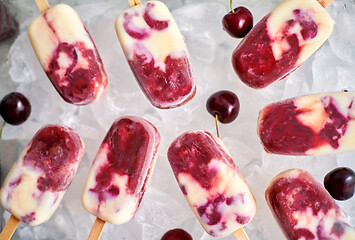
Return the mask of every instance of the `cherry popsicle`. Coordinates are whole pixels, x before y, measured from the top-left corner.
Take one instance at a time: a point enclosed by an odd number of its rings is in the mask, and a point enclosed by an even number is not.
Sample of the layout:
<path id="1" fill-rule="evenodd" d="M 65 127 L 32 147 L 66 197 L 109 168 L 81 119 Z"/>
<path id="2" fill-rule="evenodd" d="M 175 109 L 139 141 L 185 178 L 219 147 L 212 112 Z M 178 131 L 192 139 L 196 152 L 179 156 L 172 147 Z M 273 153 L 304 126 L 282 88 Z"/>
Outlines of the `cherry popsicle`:
<path id="1" fill-rule="evenodd" d="M 327 154 L 355 150 L 355 144 L 353 139 L 355 138 L 355 92 L 336 92 L 334 93 L 325 93 L 305 95 L 292 98 L 270 104 L 263 108 L 259 113 L 257 131 L 262 144 L 267 152 L 272 154 L 293 155 L 314 155 Z"/>
<path id="2" fill-rule="evenodd" d="M 76 132 L 69 128 L 57 125 L 47 125 L 39 130 L 28 145 L 22 152 L 19 157 L 10 170 L 2 186 L 0 194 L 1 203 L 12 215 L 5 226 L 0 236 L 0 240 L 10 239 L 20 221 L 32 226 L 40 224 L 48 220 L 58 207 L 66 191 L 70 184 L 83 157 L 85 150 L 84 143 Z"/>
<path id="3" fill-rule="evenodd" d="M 267 15 L 257 24 L 252 29 L 239 44 L 232 54 L 232 63 L 235 71 L 239 78 L 247 85 L 252 88 L 263 88 L 278 80 L 282 79 L 300 66 L 305 61 L 327 40 L 333 29 L 333 23 L 331 17 L 324 8 L 330 4 L 333 0 L 321 0 L 318 2 L 315 0 L 283 0 L 272 12 Z"/>
<path id="4" fill-rule="evenodd" d="M 186 45 L 178 27 L 173 18 L 168 8 L 161 1 L 148 1 L 140 4 L 139 0 L 129 0 L 131 8 L 124 11 L 117 16 L 115 23 L 115 27 L 118 38 L 126 58 L 140 88 L 153 106 L 162 109 L 166 109 L 175 108 L 185 104 L 193 98 L 196 92 L 195 82 L 193 77 L 188 53 Z"/>
<path id="5" fill-rule="evenodd" d="M 217 133 L 217 137 L 219 138 L 219 134 L 218 121 L 224 124 L 230 123 L 234 121 L 237 117 L 239 113 L 240 107 L 239 99 L 236 94 L 230 91 L 226 90 L 221 90 L 214 93 L 210 96 L 206 102 L 206 108 L 209 113 L 215 118 L 215 124 Z M 237 240 L 247 240 L 249 239 L 243 227 L 242 227 L 237 230 L 233 232 L 234 235 Z"/>
<path id="6" fill-rule="evenodd" d="M 275 219 L 279 225 L 287 239 L 292 240 L 308 239 L 321 240 L 351 240 L 355 239 L 355 230 L 351 228 L 350 224 L 345 215 L 340 208 L 326 190 L 313 178 L 311 174 L 306 171 L 299 169 L 289 169 L 278 174 L 270 183 L 265 192 L 265 198 L 270 209 Z"/>
<path id="7" fill-rule="evenodd" d="M 158 149 L 160 142 L 160 135 L 157 129 L 149 122 L 142 118 L 130 116 L 128 117 L 121 117 L 114 122 L 108 131 L 101 145 L 90 169 L 82 194 L 82 204 L 87 211 L 97 217 L 88 238 L 90 240 L 95 240 L 99 239 L 103 230 L 106 221 L 115 224 L 122 224 L 131 220 L 134 216 L 142 199 L 154 167 Z"/>
<path id="8" fill-rule="evenodd" d="M 176 138 L 171 144 L 167 153 L 170 164 L 180 188 L 195 215 L 207 233 L 215 237 L 227 236 L 233 232 L 236 239 L 249 239 L 242 227 L 253 219 L 256 213 L 256 203 L 253 195 L 244 179 L 235 165 L 228 151 L 220 139 L 205 131 L 189 131 Z"/>
<path id="9" fill-rule="evenodd" d="M 36 3 L 41 13 L 41 15 L 34 19 L 30 24 L 28 28 L 28 35 L 34 50 L 43 69 L 47 75 L 50 81 L 62 98 L 69 103 L 79 105 L 85 105 L 94 101 L 100 97 L 106 89 L 108 82 L 101 58 L 90 35 L 76 11 L 66 4 L 59 4 L 51 8 L 46 0 L 36 0 Z"/>

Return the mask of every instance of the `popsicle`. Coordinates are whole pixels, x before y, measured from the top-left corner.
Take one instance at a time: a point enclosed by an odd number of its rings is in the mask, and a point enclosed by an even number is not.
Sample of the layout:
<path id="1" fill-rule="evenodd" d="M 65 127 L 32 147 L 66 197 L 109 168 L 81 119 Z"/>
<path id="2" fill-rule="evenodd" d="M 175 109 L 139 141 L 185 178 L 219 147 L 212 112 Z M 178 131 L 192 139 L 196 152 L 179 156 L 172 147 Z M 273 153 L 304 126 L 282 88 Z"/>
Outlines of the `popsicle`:
<path id="1" fill-rule="evenodd" d="M 88 239 L 99 239 L 105 223 L 120 224 L 126 223 L 132 219 L 139 206 L 151 176 L 154 166 L 160 141 L 160 135 L 158 131 L 151 123 L 144 119 L 139 117 L 128 116 L 117 119 L 112 125 L 104 139 L 93 162 L 82 193 L 82 204 L 87 211 L 97 217 L 97 219 Z"/>
<path id="2" fill-rule="evenodd" d="M 235 71 L 239 78 L 248 86 L 254 88 L 263 88 L 274 82 L 282 79 L 300 66 L 305 61 L 325 42 L 332 32 L 333 26 L 332 19 L 324 8 L 330 4 L 333 0 L 302 0 L 285 0 L 268 14 L 257 24 L 254 27 L 240 43 L 234 51 L 232 57 L 232 63 Z"/>
<path id="3" fill-rule="evenodd" d="M 8 222 L 8 224 L 13 224 L 14 229 L 9 229 L 7 224 L 0 236 L 0 239 L 9 239 L 16 228 L 20 220 L 25 223 L 31 226 L 38 225 L 48 220 L 58 207 L 66 191 L 70 184 L 83 157 L 85 151 L 85 147 L 83 141 L 75 131 L 67 127 L 56 125 L 46 125 L 37 132 L 29 144 L 22 152 L 19 157 L 10 170 L 1 188 L 0 197 L 1 203 L 5 209 L 13 215 Z"/>
<path id="4" fill-rule="evenodd" d="M 294 155 L 311 155 L 328 154 L 346 151 L 355 150 L 355 106 L 354 102 L 355 98 L 355 92 L 336 92 L 334 93 L 326 93 L 306 95 L 289 99 L 279 102 L 273 103 L 265 107 L 259 112 L 257 132 L 264 147 L 267 152 L 275 154 Z"/>
<path id="5" fill-rule="evenodd" d="M 116 32 L 129 65 L 141 89 L 153 106 L 162 109 L 174 108 L 185 104 L 193 98 L 196 92 L 196 88 L 192 73 L 188 52 L 183 38 L 176 23 L 167 7 L 161 1 L 148 1 L 132 7 L 124 11 L 117 16 L 115 23 Z"/>
<path id="6" fill-rule="evenodd" d="M 355 232 L 351 227 L 345 215 L 326 190 L 306 171 L 299 169 L 290 169 L 281 173 L 274 178 L 269 185 L 265 193 L 265 197 L 268 205 L 271 211 L 287 239 L 292 240 L 310 239 L 319 240 L 351 240 L 355 239 Z"/>
<path id="7" fill-rule="evenodd" d="M 34 50 L 42 67 L 52 84 L 64 100 L 69 103 L 79 105 L 83 105 L 91 103 L 101 96 L 106 88 L 108 81 L 101 58 L 91 37 L 78 14 L 69 6 L 62 3 L 50 8 L 46 0 L 36 0 L 37 4 L 42 14 L 33 20 L 28 27 L 28 34 Z"/>
<path id="8" fill-rule="evenodd" d="M 170 164 L 178 183 L 192 210 L 207 233 L 215 237 L 220 237 L 228 235 L 239 229 L 252 220 L 256 213 L 257 208 L 255 200 L 247 184 L 234 163 L 227 150 L 221 141 L 210 133 L 205 131 L 191 131 L 183 134 L 173 141 L 169 148 L 167 153 Z"/>

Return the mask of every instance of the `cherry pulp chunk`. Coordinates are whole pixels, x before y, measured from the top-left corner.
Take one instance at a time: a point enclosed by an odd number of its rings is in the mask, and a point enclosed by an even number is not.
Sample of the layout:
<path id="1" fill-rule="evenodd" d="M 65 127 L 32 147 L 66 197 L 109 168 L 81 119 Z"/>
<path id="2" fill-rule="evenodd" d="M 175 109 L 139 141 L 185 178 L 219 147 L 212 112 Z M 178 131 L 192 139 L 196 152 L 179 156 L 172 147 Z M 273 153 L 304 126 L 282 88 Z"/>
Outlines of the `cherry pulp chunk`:
<path id="1" fill-rule="evenodd" d="M 232 168 L 236 168 L 232 159 L 213 139 L 212 135 L 208 132 L 202 132 L 200 133 L 188 133 L 178 140 L 178 144 L 176 141 L 169 147 L 168 154 L 168 158 L 175 175 L 176 177 L 180 172 L 192 174 L 190 175 L 203 187 L 207 189 L 212 188 L 213 182 L 211 181 L 216 175 L 216 169 L 214 168 L 210 169 L 208 166 L 213 159 L 225 159 L 227 164 Z"/>
<path id="2" fill-rule="evenodd" d="M 151 136 L 143 124 L 130 118 L 121 118 L 112 125 L 104 139 L 101 146 L 108 148 L 107 155 L 107 162 L 100 167 L 100 171 L 96 176 L 96 184 L 94 188 L 90 189 L 91 193 L 96 193 L 99 202 L 105 202 L 107 198 L 110 198 L 119 195 L 120 191 L 126 191 L 132 195 L 139 196 L 139 201 L 144 193 L 149 174 L 153 163 L 153 159 L 147 159 L 147 153 L 151 151 L 150 148 Z M 115 175 L 128 176 L 128 183 L 125 189 L 119 189 L 113 182 Z M 156 136 L 159 140 L 155 142 L 156 146 L 154 146 L 155 151 L 157 151 L 157 147 L 160 143 L 160 136 Z M 155 156 L 156 152 L 152 155 Z"/>
<path id="3" fill-rule="evenodd" d="M 178 58 L 175 58 L 169 55 L 165 61 L 165 72 L 158 67 L 155 67 L 155 61 L 153 57 L 149 56 L 148 50 L 145 54 L 135 54 L 133 59 L 128 62 L 137 80 L 140 87 L 146 96 L 155 107 L 162 108 L 170 108 L 182 105 L 183 103 L 166 107 L 165 104 L 169 103 L 173 103 L 180 99 L 184 99 L 185 97 L 190 95 L 191 99 L 195 94 L 195 88 L 192 82 L 192 74 L 189 60 L 186 56 Z M 146 59 L 152 59 L 149 61 Z"/>
<path id="4" fill-rule="evenodd" d="M 41 170 L 44 174 L 44 176 L 40 177 L 37 182 L 37 188 L 42 191 L 48 191 L 57 192 L 66 190 L 71 182 L 75 174 L 77 168 L 80 163 L 84 150 L 83 144 L 79 136 L 72 130 L 68 128 L 54 125 L 48 125 L 39 130 L 33 138 L 25 155 L 24 156 L 24 164 L 28 167 Z"/>
<path id="5" fill-rule="evenodd" d="M 307 108 L 298 109 L 294 102 L 296 98 L 283 101 L 271 104 L 265 107 L 259 117 L 259 128 L 258 130 L 259 136 L 264 146 L 267 151 L 276 154 L 299 155 L 307 155 L 308 150 L 317 148 L 325 145 L 329 145 L 334 149 L 338 149 L 340 140 L 346 133 L 349 121 L 352 120 L 340 112 L 337 106 L 338 104 L 334 98 L 330 96 L 326 96 L 321 99 L 324 110 L 329 120 L 320 130 L 316 132 L 308 126 L 304 125 L 298 117 L 298 116 L 311 110 Z"/>
<path id="6" fill-rule="evenodd" d="M 66 102 L 80 105 L 87 104 L 95 100 L 97 95 L 97 86 L 102 84 L 105 88 L 107 84 L 107 79 L 103 71 L 102 66 L 103 66 L 102 61 L 96 50 L 86 48 L 84 43 L 80 42 L 76 42 L 76 44 L 60 43 L 54 52 L 47 69 L 46 73 L 51 82 L 61 96 Z M 63 80 L 61 75 L 63 70 L 60 66 L 59 60 L 64 54 L 71 62 L 68 68 L 65 69 L 65 78 L 66 84 L 63 84 Z M 79 67 L 78 53 L 88 62 L 88 67 L 86 68 Z"/>
<path id="7" fill-rule="evenodd" d="M 302 41 L 312 39 L 317 36 L 318 28 L 312 17 L 311 13 L 304 10 L 293 10 L 293 18 L 288 21 L 283 30 L 283 36 L 272 40 L 267 29 L 268 20 L 271 14 L 266 16 L 251 30 L 234 51 L 232 57 L 232 63 L 235 71 L 239 77 L 244 83 L 253 88 L 263 88 L 278 80 L 280 80 L 285 77 L 297 67 L 296 63 L 302 50 L 302 46 L 300 46 L 300 41 L 296 33 L 289 32 L 289 30 L 298 24 L 300 25 L 300 37 Z M 281 56 L 274 56 L 272 45 L 279 41 L 286 41 L 289 46 L 287 49 L 283 50 Z"/>
<path id="8" fill-rule="evenodd" d="M 292 169 L 288 175 L 276 177 L 267 189 L 265 195 L 268 204 L 278 223 L 282 229 L 286 237 L 291 240 L 302 239 L 317 239 L 321 240 L 334 239 L 340 239 L 346 231 L 351 229 L 344 214 L 326 190 L 307 172 L 303 170 Z M 303 225 L 307 218 L 312 224 L 305 226 Z M 329 212 L 334 210 L 334 213 Z"/>

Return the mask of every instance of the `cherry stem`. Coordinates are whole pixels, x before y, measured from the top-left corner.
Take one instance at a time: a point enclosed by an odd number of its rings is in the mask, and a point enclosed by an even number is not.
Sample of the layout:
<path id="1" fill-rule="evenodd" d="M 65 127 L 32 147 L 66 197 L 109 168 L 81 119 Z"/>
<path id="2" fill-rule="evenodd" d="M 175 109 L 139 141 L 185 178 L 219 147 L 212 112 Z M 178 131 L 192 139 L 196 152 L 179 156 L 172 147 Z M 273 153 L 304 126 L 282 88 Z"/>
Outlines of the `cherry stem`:
<path id="1" fill-rule="evenodd" d="M 217 136 L 219 139 L 219 135 L 218 122 L 218 114 L 215 114 L 215 120 L 216 124 Z"/>
<path id="2" fill-rule="evenodd" d="M 232 0 L 230 0 L 230 4 L 231 12 L 234 13 L 234 10 L 232 6 Z"/>
<path id="3" fill-rule="evenodd" d="M 0 132 L 0 138 L 1 138 L 4 127 L 6 122 L 4 121 L 1 127 Z"/>

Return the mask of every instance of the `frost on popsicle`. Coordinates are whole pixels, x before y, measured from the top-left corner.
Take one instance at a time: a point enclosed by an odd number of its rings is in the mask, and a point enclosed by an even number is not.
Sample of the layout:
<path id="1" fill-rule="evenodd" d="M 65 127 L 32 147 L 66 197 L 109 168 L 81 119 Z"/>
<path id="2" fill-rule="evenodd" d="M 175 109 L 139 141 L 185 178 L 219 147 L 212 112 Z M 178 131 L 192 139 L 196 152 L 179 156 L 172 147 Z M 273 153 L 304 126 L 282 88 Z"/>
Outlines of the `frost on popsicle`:
<path id="1" fill-rule="evenodd" d="M 196 89 L 191 69 L 188 53 L 183 39 L 177 26 L 168 9 L 163 3 L 156 1 L 150 1 L 138 5 L 127 10 L 118 15 L 116 21 L 116 31 L 127 60 L 136 79 L 140 87 L 153 106 L 164 109 L 169 108 L 174 108 L 184 104 L 194 97 Z"/>

